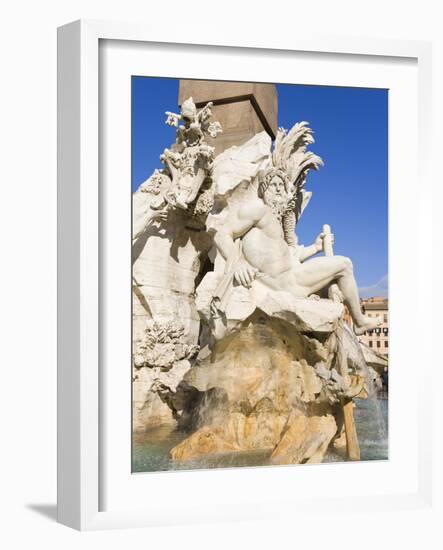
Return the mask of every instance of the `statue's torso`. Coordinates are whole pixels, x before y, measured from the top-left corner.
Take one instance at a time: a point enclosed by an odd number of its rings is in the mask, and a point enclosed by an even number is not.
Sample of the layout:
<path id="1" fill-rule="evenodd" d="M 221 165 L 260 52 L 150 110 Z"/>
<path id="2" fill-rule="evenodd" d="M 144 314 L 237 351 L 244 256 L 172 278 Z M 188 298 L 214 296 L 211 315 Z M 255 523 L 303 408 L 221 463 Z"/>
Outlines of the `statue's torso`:
<path id="1" fill-rule="evenodd" d="M 269 208 L 266 213 L 258 223 L 243 236 L 242 241 L 242 251 L 245 258 L 253 267 L 257 268 L 260 272 L 274 277 L 291 269 L 292 265 L 292 256 L 288 245 L 284 239 L 281 221 L 280 223 Z"/>

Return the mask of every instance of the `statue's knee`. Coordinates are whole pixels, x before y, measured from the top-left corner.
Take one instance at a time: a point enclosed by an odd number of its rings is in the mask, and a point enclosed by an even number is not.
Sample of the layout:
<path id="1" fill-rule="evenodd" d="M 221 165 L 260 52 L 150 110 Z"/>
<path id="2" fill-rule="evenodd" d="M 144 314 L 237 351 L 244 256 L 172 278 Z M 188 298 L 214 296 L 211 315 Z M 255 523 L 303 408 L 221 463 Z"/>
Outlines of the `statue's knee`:
<path id="1" fill-rule="evenodd" d="M 353 265 L 352 261 L 348 258 L 347 257 L 344 259 L 345 261 L 346 270 L 352 272 L 353 270 Z"/>
<path id="2" fill-rule="evenodd" d="M 353 270 L 353 265 L 351 260 L 347 257 L 341 256 L 340 258 L 342 266 L 342 270 L 348 272 L 352 272 Z"/>

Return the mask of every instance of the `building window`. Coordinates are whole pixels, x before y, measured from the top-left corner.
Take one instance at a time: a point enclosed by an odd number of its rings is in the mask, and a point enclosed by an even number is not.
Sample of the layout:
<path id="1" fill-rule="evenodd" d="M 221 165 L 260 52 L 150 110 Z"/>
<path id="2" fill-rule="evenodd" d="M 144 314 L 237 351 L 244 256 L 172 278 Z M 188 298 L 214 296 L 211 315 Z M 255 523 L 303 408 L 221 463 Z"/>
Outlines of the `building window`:
<path id="1" fill-rule="evenodd" d="M 373 348 L 371 347 L 373 347 L 373 342 L 371 341 L 369 341 L 369 347 Z"/>
<path id="2" fill-rule="evenodd" d="M 384 314 L 384 322 L 387 323 L 388 322 L 388 318 L 387 314 Z"/>
<path id="3" fill-rule="evenodd" d="M 378 349 L 379 347 L 380 349 L 380 342 L 378 339 L 376 343 Z"/>
<path id="4" fill-rule="evenodd" d="M 388 348 L 388 341 L 386 341 L 388 340 L 384 341 L 384 347 L 387 348 Z"/>

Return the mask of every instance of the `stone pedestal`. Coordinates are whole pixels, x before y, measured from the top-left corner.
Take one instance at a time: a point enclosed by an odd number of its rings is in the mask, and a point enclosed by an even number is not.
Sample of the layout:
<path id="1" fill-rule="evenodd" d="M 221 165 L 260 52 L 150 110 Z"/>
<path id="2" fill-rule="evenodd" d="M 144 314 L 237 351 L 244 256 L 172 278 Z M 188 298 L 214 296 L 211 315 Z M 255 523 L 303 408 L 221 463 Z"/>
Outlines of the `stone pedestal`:
<path id="1" fill-rule="evenodd" d="M 179 89 L 179 105 L 191 96 L 199 109 L 209 102 L 213 102 L 213 119 L 219 121 L 224 132 L 214 140 L 206 140 L 214 147 L 217 155 L 233 145 L 241 145 L 247 141 L 256 134 L 265 130 L 274 140 L 278 126 L 277 119 L 278 99 L 275 85 L 269 84 L 212 81 L 194 80 L 180 80 Z"/>

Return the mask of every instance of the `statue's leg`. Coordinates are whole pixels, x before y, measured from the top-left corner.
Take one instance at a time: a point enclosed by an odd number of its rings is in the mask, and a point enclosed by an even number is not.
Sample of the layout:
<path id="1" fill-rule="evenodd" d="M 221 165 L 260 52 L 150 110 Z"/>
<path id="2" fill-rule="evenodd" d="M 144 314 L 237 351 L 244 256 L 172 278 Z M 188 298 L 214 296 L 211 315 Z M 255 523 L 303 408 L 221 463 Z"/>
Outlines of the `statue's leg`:
<path id="1" fill-rule="evenodd" d="M 308 295 L 315 293 L 335 282 L 337 283 L 343 295 L 352 317 L 355 325 L 356 332 L 361 334 L 370 328 L 377 326 L 381 321 L 377 318 L 369 318 L 362 314 L 358 290 L 353 271 L 353 267 L 350 259 L 342 256 L 333 256 L 331 257 L 322 257 L 313 259 L 302 264 L 295 272 L 296 280 L 298 285 L 305 287 Z"/>

